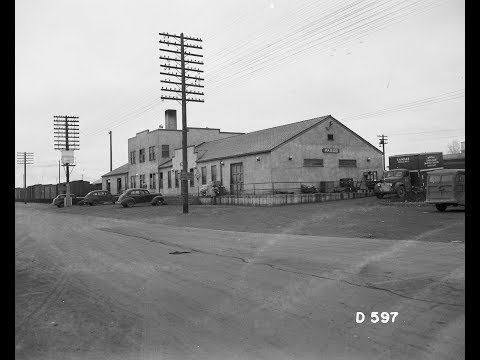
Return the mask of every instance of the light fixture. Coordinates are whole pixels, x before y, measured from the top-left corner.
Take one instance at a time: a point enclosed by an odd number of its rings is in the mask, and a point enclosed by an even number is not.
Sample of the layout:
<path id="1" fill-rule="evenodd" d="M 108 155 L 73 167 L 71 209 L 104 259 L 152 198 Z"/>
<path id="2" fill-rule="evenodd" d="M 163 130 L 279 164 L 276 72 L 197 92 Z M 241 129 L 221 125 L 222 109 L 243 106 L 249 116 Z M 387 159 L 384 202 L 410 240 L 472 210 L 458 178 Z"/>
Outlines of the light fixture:
<path id="1" fill-rule="evenodd" d="M 222 161 L 220 161 L 220 165 L 224 165 L 224 162 Z"/>
<path id="2" fill-rule="evenodd" d="M 257 156 L 256 159 L 256 161 L 260 161 L 260 157 Z"/>
<path id="3" fill-rule="evenodd" d="M 371 160 L 370 157 L 367 157 L 367 162 L 369 162 Z"/>
<path id="4" fill-rule="evenodd" d="M 290 160 L 294 159 L 293 158 L 291 155 L 287 158 Z"/>

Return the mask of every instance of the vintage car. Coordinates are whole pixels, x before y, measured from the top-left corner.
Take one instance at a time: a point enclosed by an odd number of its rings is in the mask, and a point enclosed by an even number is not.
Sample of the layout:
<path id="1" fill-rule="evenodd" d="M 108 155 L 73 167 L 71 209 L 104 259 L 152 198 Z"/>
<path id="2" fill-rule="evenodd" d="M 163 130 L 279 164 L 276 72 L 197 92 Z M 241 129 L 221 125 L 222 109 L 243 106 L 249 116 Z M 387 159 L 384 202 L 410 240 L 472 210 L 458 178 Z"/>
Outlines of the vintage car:
<path id="1" fill-rule="evenodd" d="M 437 210 L 441 212 L 445 211 L 448 206 L 461 206 L 465 207 L 465 169 L 444 169 L 442 170 L 435 170 L 428 173 L 426 191 L 426 203 L 434 204 Z"/>
<path id="2" fill-rule="evenodd" d="M 134 206 L 139 203 L 149 203 L 154 206 L 161 205 L 165 205 L 165 201 L 161 193 L 150 193 L 148 190 L 140 188 L 133 188 L 127 190 L 121 194 L 117 201 L 117 204 L 121 204 L 124 207 L 130 207 Z"/>
<path id="3" fill-rule="evenodd" d="M 90 192 L 86 194 L 82 201 L 79 202 L 79 205 L 87 205 L 87 204 L 91 206 L 93 205 L 106 204 L 106 203 L 111 204 L 115 204 L 118 198 L 118 196 L 116 196 L 112 195 L 109 191 L 103 190 L 96 190 Z"/>
<path id="4" fill-rule="evenodd" d="M 53 199 L 52 204 L 53 205 L 59 207 L 59 208 L 64 207 L 64 200 L 66 196 L 66 194 L 59 194 Z M 78 200 L 74 194 L 70 194 L 71 200 L 72 200 L 72 204 L 76 204 L 77 200 Z"/>

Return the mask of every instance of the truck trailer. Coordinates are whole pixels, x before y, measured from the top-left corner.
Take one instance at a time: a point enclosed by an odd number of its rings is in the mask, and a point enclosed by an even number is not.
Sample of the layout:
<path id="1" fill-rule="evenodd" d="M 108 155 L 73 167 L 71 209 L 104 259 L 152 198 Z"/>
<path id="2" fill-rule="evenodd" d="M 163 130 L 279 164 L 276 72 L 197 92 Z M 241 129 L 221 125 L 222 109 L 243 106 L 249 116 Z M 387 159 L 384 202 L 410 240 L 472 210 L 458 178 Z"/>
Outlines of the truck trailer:
<path id="1" fill-rule="evenodd" d="M 397 194 L 399 198 L 403 198 L 408 193 L 415 191 L 423 191 L 425 187 L 427 175 L 428 171 L 443 169 L 443 154 L 439 152 L 428 153 L 408 154 L 392 156 L 389 157 L 389 170 L 384 172 L 382 179 L 378 182 L 374 188 L 375 195 L 379 198 L 383 198 L 384 195 L 391 194 Z"/>

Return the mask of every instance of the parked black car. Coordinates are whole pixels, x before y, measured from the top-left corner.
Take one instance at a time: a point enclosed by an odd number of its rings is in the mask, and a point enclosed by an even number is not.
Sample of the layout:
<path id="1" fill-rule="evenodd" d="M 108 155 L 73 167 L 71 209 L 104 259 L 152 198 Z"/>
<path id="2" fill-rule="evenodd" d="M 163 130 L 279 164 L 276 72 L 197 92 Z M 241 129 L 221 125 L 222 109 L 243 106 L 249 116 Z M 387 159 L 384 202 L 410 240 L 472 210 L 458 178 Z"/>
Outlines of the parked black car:
<path id="1" fill-rule="evenodd" d="M 165 205 L 165 201 L 161 193 L 150 193 L 148 190 L 139 188 L 133 188 L 125 191 L 118 199 L 117 203 L 121 204 L 124 207 L 131 207 L 139 203 L 150 203 L 154 206 L 161 205 Z"/>
<path id="2" fill-rule="evenodd" d="M 66 194 L 60 194 L 54 198 L 52 202 L 52 205 L 54 205 L 60 208 L 63 207 L 64 207 L 64 200 L 66 196 Z M 77 201 L 77 199 L 75 195 L 74 194 L 70 194 L 70 196 L 72 200 L 72 205 L 76 203 Z"/>
<path id="3" fill-rule="evenodd" d="M 93 205 L 106 204 L 106 203 L 111 204 L 115 204 L 118 198 L 118 196 L 116 196 L 112 195 L 109 191 L 105 190 L 95 190 L 97 191 L 92 191 L 86 194 L 86 195 L 83 200 L 78 204 L 83 205 L 87 205 L 87 204 L 91 206 Z"/>

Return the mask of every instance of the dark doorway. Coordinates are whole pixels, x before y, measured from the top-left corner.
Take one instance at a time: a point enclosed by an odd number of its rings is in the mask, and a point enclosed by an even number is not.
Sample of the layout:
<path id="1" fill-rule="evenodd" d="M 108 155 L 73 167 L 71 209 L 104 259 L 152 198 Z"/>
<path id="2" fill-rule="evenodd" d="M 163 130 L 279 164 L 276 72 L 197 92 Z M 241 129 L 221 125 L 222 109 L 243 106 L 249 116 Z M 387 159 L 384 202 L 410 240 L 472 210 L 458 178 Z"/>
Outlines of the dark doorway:
<path id="1" fill-rule="evenodd" d="M 235 163 L 230 165 L 230 172 L 231 176 L 230 181 L 230 189 L 231 193 L 236 194 L 237 194 L 241 193 L 244 189 L 243 174 L 243 163 Z"/>
<path id="2" fill-rule="evenodd" d="M 122 180 L 121 178 L 117 178 L 117 194 L 120 194 L 122 191 Z"/>

